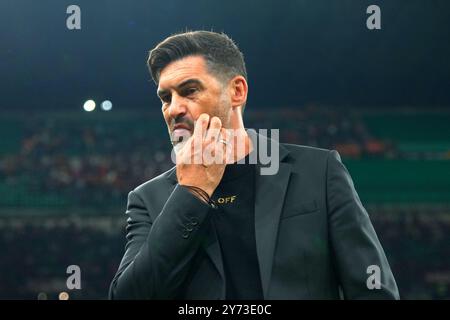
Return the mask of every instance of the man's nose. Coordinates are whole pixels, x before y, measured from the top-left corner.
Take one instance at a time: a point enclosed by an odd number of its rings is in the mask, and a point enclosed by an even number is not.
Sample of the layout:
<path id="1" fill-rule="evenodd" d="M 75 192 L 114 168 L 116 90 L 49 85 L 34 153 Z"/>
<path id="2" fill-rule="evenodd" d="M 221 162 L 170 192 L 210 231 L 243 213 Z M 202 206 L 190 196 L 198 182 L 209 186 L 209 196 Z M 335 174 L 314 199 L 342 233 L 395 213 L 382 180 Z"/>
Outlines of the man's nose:
<path id="1" fill-rule="evenodd" d="M 173 95 L 170 105 L 169 110 L 169 116 L 173 119 L 174 119 L 187 113 L 187 107 L 185 99 L 176 95 Z"/>

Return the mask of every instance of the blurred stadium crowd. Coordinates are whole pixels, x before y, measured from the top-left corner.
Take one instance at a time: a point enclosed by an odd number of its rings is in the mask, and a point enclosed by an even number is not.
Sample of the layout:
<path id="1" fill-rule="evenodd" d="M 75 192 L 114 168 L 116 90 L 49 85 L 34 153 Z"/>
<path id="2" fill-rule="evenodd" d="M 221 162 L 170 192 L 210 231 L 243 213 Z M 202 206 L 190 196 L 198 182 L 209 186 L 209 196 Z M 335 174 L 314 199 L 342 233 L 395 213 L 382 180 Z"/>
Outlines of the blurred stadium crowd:
<path id="1" fill-rule="evenodd" d="M 73 198 L 74 203 L 83 204 L 101 204 L 105 201 L 122 201 L 131 189 L 172 166 L 167 136 L 162 131 L 149 136 L 145 126 L 153 126 L 152 122 L 140 121 L 124 132 L 120 127 L 104 127 L 108 124 L 99 122 L 89 127 L 78 122 L 67 122 L 60 123 L 47 119 L 38 121 L 30 121 L 25 128 L 25 132 L 20 140 L 21 150 L 2 158 L 0 165 L 0 175 L 10 188 L 16 185 L 27 185 L 29 190 L 47 194 L 60 195 Z M 301 112 L 299 113 L 285 114 L 298 123 L 296 127 L 284 129 L 282 123 L 283 119 L 277 119 L 279 123 L 265 119 L 258 119 L 257 115 L 250 118 L 250 122 L 262 128 L 281 128 L 281 141 L 333 148 L 338 148 L 343 156 L 358 157 L 362 154 L 385 156 L 386 144 L 371 137 L 363 122 L 345 117 L 336 117 L 336 113 L 328 113 L 325 118 L 314 120 Z M 151 121 L 162 121 L 162 117 Z M 55 197 L 56 201 L 62 197 Z"/>
<path id="2" fill-rule="evenodd" d="M 82 272 L 82 289 L 70 292 L 71 298 L 106 299 L 108 286 L 123 254 L 126 198 L 130 190 L 173 166 L 167 130 L 160 114 L 85 114 L 73 115 L 53 113 L 46 114 L 2 116 L 0 133 L 3 137 L 0 143 L 0 246 L 6 259 L 0 259 L 0 298 L 41 298 L 56 299 L 58 292 L 65 291 L 66 267 L 72 264 L 80 265 Z M 450 149 L 449 113 L 414 113 L 409 110 L 408 116 L 398 113 L 350 110 L 346 112 L 325 108 L 310 107 L 302 109 L 290 108 L 264 112 L 246 111 L 244 117 L 246 128 L 280 128 L 280 141 L 338 150 L 353 176 L 363 201 L 367 199 L 370 214 L 389 258 L 403 298 L 450 298 L 450 261 L 448 248 L 450 231 L 450 184 L 447 178 L 450 171 Z M 401 175 L 398 168 L 426 168 L 425 164 L 441 168 L 434 171 L 407 169 L 401 181 L 388 180 L 392 176 Z M 388 168 L 381 174 L 371 174 L 364 183 L 363 175 L 371 168 Z M 412 191 L 396 198 L 391 195 L 404 190 Z M 388 197 L 382 198 L 380 190 L 387 190 Z"/>
<path id="3" fill-rule="evenodd" d="M 70 201 L 77 204 L 102 204 L 106 202 L 122 203 L 127 193 L 136 186 L 173 166 L 170 157 L 170 148 L 167 131 L 161 126 L 162 118 L 154 116 L 147 119 L 137 119 L 106 121 L 96 121 L 87 124 L 81 119 L 55 119 L 51 117 L 43 117 L 26 121 L 19 136 L 10 138 L 18 141 L 20 148 L 3 155 L 0 161 L 0 177 L 3 182 L 4 192 L 11 195 L 9 202 L 20 205 L 27 201 L 43 202 L 47 203 Z M 385 158 L 390 159 L 407 158 L 411 154 L 398 149 L 395 141 L 378 137 L 372 132 L 361 116 L 328 109 L 309 108 L 304 110 L 287 109 L 273 114 L 246 112 L 246 127 L 251 128 L 279 128 L 281 142 L 300 144 L 338 150 L 343 158 L 353 159 L 370 158 Z M 20 191 L 25 185 L 27 196 L 22 197 Z M 44 197 L 33 198 L 32 194 L 45 194 Z M 159 130 L 149 130 L 157 126 Z M 4 198 L 3 203 L 8 202 L 8 198 Z M 434 153 L 434 157 L 438 157 L 439 153 Z M 16 128 L 17 123 L 10 124 Z"/>

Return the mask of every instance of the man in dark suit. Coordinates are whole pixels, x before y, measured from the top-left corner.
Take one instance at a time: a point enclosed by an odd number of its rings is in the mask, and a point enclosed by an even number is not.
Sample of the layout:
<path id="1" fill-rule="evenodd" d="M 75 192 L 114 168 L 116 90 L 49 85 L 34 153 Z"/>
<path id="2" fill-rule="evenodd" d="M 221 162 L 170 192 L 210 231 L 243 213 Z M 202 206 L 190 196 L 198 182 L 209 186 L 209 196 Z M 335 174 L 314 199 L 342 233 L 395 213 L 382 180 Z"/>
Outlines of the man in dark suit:
<path id="1" fill-rule="evenodd" d="M 176 166 L 129 192 L 127 211 L 128 218 L 126 251 L 110 289 L 110 299 L 399 299 L 399 293 L 387 260 L 366 211 L 360 201 L 349 174 L 336 151 L 280 143 L 244 127 L 242 116 L 248 93 L 246 70 L 242 54 L 232 40 L 225 35 L 212 32 L 198 31 L 170 36 L 150 52 L 148 63 L 162 103 L 162 110 L 176 154 Z M 262 174 L 267 164 L 261 161 L 261 148 L 269 145 L 276 170 L 271 174 Z M 204 149 L 220 161 L 206 160 Z"/>

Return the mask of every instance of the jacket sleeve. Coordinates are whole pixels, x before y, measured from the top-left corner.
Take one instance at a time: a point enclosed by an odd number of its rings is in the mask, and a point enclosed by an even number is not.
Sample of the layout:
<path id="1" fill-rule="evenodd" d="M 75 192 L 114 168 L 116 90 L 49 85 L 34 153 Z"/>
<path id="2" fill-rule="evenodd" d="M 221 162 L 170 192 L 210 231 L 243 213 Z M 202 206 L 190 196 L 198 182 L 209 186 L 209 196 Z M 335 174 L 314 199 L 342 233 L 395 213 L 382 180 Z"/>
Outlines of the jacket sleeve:
<path id="1" fill-rule="evenodd" d="M 157 218 L 152 222 L 148 211 L 143 201 L 135 190 L 129 193 L 126 213 L 128 217 L 125 253 L 118 270 L 110 286 L 109 299 L 171 299 L 177 296 L 180 290 L 180 286 L 185 279 L 194 256 L 201 243 L 204 233 L 204 227 L 211 207 L 193 195 L 184 187 L 177 184 Z"/>
<path id="2" fill-rule="evenodd" d="M 367 213 L 360 200 L 348 171 L 342 163 L 339 154 L 333 150 L 328 154 L 327 167 L 327 203 L 330 238 L 336 268 L 345 299 L 399 299 L 399 294 L 396 283 L 384 252 Z"/>

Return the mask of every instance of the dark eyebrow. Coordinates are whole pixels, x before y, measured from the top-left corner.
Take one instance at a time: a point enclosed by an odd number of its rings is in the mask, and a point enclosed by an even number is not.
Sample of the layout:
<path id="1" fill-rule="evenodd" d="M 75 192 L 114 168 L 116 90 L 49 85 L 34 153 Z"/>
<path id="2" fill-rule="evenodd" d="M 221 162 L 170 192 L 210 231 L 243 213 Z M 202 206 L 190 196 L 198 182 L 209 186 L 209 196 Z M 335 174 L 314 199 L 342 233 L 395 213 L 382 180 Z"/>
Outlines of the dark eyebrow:
<path id="1" fill-rule="evenodd" d="M 177 91 L 186 86 L 194 84 L 197 85 L 202 88 L 204 87 L 202 81 L 198 80 L 200 79 L 191 78 L 184 81 L 177 85 L 179 86 L 176 87 Z M 168 93 L 168 90 L 160 89 L 157 92 L 157 94 L 160 98 Z"/>

